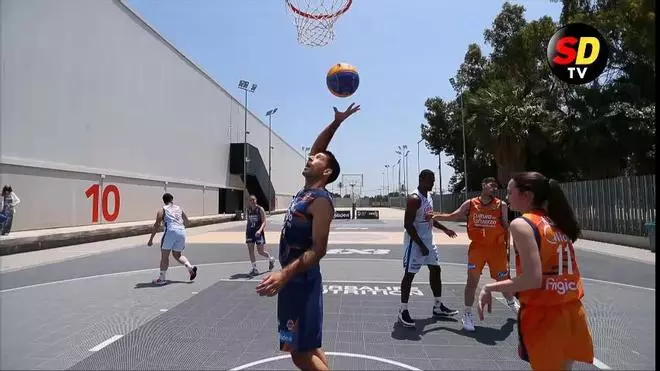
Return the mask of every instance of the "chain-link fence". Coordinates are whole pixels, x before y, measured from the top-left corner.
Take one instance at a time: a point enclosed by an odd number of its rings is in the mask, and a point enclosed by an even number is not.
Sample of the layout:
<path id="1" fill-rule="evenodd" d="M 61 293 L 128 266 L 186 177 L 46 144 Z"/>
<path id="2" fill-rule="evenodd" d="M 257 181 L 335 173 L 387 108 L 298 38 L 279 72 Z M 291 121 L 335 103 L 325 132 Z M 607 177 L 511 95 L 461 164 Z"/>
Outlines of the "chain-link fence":
<path id="1" fill-rule="evenodd" d="M 646 176 L 624 177 L 598 180 L 562 183 L 561 186 L 573 208 L 581 228 L 585 230 L 640 236 L 647 236 L 645 224 L 649 222 L 655 222 L 656 211 L 655 184 L 655 174 Z M 451 212 L 458 208 L 466 199 L 466 194 L 446 194 L 442 196 L 442 212 Z M 389 202 L 390 207 L 405 208 L 405 197 L 390 197 Z M 440 195 L 433 195 L 434 210 L 440 210 Z M 498 198 L 506 199 L 506 189 L 501 189 L 496 192 Z M 480 192 L 468 192 L 467 198 L 477 197 Z"/>

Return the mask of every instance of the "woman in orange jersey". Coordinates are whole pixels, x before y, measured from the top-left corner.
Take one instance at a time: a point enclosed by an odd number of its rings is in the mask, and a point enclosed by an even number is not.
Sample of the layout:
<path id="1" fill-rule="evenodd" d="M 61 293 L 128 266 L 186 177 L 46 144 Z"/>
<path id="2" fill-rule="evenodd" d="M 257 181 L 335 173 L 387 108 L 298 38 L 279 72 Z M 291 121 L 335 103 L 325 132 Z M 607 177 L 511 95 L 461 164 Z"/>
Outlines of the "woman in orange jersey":
<path id="1" fill-rule="evenodd" d="M 507 191 L 509 204 L 512 209 L 524 214 L 510 223 L 510 229 L 516 254 L 516 278 L 485 285 L 479 294 L 478 307 L 479 316 L 482 321 L 485 307 L 490 314 L 492 302 L 492 292 L 516 292 L 521 306 L 518 315 L 519 353 L 522 359 L 531 363 L 532 370 L 570 370 L 573 360 L 592 364 L 594 356 L 592 339 L 581 300 L 583 296 L 583 287 L 572 243 L 579 237 L 580 230 L 573 211 L 557 181 L 549 179 L 537 172 L 524 172 L 514 176 L 508 184 Z"/>

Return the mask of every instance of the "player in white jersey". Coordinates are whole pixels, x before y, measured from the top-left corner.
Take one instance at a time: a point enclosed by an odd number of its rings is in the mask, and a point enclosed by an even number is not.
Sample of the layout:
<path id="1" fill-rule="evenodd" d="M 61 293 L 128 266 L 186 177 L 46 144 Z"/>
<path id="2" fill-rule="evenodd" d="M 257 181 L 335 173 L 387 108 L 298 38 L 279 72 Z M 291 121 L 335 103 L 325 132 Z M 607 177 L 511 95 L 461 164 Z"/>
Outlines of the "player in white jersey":
<path id="1" fill-rule="evenodd" d="M 187 268 L 190 276 L 190 281 L 194 280 L 197 274 L 197 267 L 192 265 L 182 253 L 185 248 L 185 239 L 186 235 L 185 226 L 189 224 L 187 216 L 181 207 L 173 203 L 173 196 L 169 193 L 165 193 L 162 198 L 165 205 L 158 211 L 152 232 L 147 245 L 152 246 L 154 237 L 160 227 L 161 221 L 164 225 L 164 232 L 161 242 L 160 276 L 152 281 L 155 284 L 162 285 L 167 283 L 166 274 L 169 264 L 169 255 L 171 250 L 173 257 Z"/>
<path id="2" fill-rule="evenodd" d="M 441 301 L 442 288 L 441 275 L 437 249 L 433 243 L 433 226 L 443 230 L 450 238 L 455 238 L 456 234 L 453 230 L 449 229 L 438 222 L 432 220 L 433 212 L 433 203 L 429 193 L 433 187 L 435 179 L 434 174 L 431 170 L 425 169 L 419 173 L 419 183 L 417 189 L 408 196 L 404 219 L 404 245 L 405 251 L 403 260 L 404 274 L 401 284 L 401 306 L 398 317 L 401 324 L 406 327 L 414 327 L 415 323 L 409 313 L 407 306 L 414 277 L 422 265 L 427 265 L 430 273 L 429 278 L 432 291 L 435 298 L 435 303 L 431 314 L 436 317 L 444 317 L 457 315 L 458 311 L 447 308 Z"/>

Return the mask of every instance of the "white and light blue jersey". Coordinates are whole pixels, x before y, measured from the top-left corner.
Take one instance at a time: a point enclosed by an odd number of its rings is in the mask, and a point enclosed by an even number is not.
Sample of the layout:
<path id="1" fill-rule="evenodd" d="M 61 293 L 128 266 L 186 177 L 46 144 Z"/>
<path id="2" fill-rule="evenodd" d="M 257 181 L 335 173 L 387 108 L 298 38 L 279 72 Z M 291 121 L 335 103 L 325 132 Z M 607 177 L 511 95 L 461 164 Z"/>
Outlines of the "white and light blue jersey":
<path id="1" fill-rule="evenodd" d="M 183 218 L 183 211 L 181 207 L 173 204 L 163 206 L 163 219 L 164 227 L 165 231 L 170 230 L 176 230 L 181 231 L 185 230 Z"/>
<path id="2" fill-rule="evenodd" d="M 421 204 L 416 213 L 413 223 L 413 225 L 422 241 L 430 248 L 433 242 L 433 232 L 432 234 L 433 223 L 432 219 L 426 219 L 426 214 L 433 211 L 433 203 L 429 194 L 423 195 L 417 188 L 412 192 L 419 197 Z M 406 230 L 404 233 L 404 244 L 407 246 L 410 242 L 410 236 Z"/>

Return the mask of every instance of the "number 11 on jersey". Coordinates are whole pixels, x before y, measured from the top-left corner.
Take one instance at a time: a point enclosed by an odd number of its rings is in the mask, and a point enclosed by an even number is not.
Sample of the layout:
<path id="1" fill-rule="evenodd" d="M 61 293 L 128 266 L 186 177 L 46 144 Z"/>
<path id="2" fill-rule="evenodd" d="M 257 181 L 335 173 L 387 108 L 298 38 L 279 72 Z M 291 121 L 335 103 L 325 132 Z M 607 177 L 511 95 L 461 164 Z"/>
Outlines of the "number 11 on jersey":
<path id="1" fill-rule="evenodd" d="M 573 259 L 571 255 L 571 250 L 568 244 L 561 244 L 557 247 L 558 261 L 558 275 L 562 275 L 564 274 L 563 270 L 564 266 L 564 260 L 563 256 L 565 251 L 567 258 L 567 274 L 572 275 L 573 273 Z"/>

